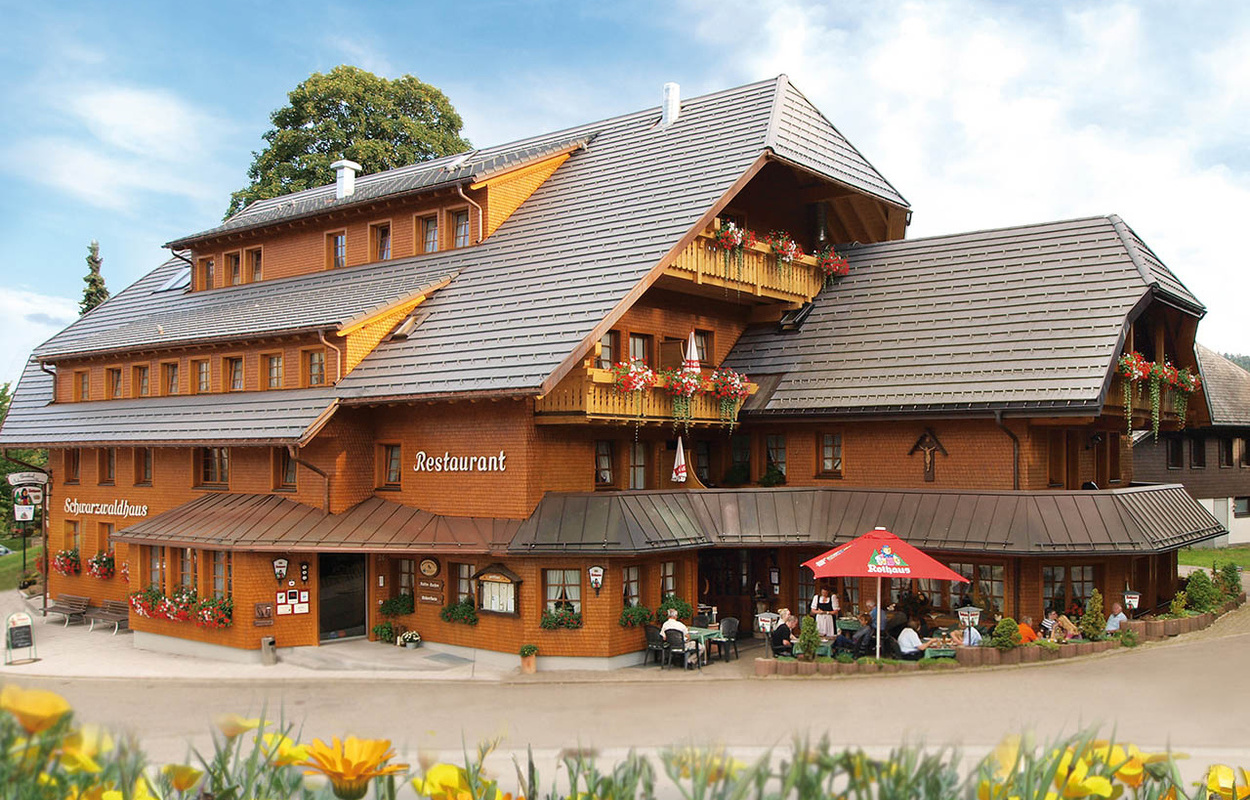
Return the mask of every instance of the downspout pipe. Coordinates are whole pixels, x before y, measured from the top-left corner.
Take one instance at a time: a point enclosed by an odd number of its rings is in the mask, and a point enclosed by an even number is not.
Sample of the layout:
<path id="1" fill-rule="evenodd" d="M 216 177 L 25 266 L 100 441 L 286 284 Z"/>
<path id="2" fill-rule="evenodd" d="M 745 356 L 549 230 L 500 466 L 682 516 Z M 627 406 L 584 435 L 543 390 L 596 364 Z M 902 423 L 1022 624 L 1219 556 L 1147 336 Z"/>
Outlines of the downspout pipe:
<path id="1" fill-rule="evenodd" d="M 1013 490 L 1020 491 L 1020 443 L 1018 438 L 1004 423 L 1004 416 L 1002 410 L 996 410 L 994 413 L 997 426 L 1012 440 L 1013 448 L 1013 461 L 1012 465 L 1013 483 Z"/>
<path id="2" fill-rule="evenodd" d="M 304 467 L 314 472 L 323 478 L 323 510 L 326 515 L 330 515 L 330 476 L 324 471 L 313 464 L 298 457 L 296 445 L 288 445 L 287 449 L 292 462 L 296 464 Z"/>
<path id="3" fill-rule="evenodd" d="M 456 188 L 458 196 L 473 206 L 478 211 L 478 235 L 476 243 L 481 243 L 483 239 L 483 225 L 484 223 L 482 207 L 465 193 L 462 185 L 457 184 Z"/>
<path id="4" fill-rule="evenodd" d="M 336 383 L 343 378 L 343 354 L 341 349 L 337 346 L 332 344 L 326 339 L 324 331 L 319 330 L 318 335 L 321 343 L 335 352 L 336 356 Z"/>

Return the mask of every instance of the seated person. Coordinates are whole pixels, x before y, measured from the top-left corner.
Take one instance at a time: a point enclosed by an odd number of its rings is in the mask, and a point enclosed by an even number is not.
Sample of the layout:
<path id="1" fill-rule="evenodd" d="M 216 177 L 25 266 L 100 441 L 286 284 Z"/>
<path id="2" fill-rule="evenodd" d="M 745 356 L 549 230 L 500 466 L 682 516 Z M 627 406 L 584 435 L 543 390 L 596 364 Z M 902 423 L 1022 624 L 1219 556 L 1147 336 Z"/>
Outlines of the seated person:
<path id="1" fill-rule="evenodd" d="M 980 646 L 982 639 L 981 634 L 977 628 L 973 626 L 966 626 L 961 623 L 960 629 L 952 631 L 948 640 L 951 646 Z"/>
<path id="2" fill-rule="evenodd" d="M 1038 636 L 1033 627 L 1033 617 L 1026 615 L 1022 617 L 1018 626 L 1021 639 L 1021 644 L 1028 644 L 1037 640 Z"/>
<path id="3" fill-rule="evenodd" d="M 679 620 L 677 608 L 669 608 L 666 620 L 660 628 L 662 634 L 667 638 L 667 631 L 676 630 L 682 634 L 685 643 L 688 659 L 692 654 L 702 659 L 703 643 L 690 640 L 688 627 Z"/>
<path id="4" fill-rule="evenodd" d="M 1049 639 L 1052 638 L 1055 625 L 1059 616 L 1057 610 L 1052 608 L 1046 614 L 1041 624 L 1040 637 Z"/>
<path id="5" fill-rule="evenodd" d="M 932 646 L 939 646 L 944 643 L 940 640 L 932 640 L 922 641 L 919 635 L 920 620 L 913 617 L 902 630 L 897 640 L 897 644 L 901 652 L 901 658 L 907 660 L 920 660 L 923 656 L 923 651 Z"/>
<path id="6" fill-rule="evenodd" d="M 1122 623 L 1128 621 L 1127 617 L 1124 613 L 1120 603 L 1113 603 L 1111 607 L 1111 612 L 1106 621 L 1105 632 L 1110 633 L 1116 633 L 1120 631 Z"/>
<path id="7" fill-rule="evenodd" d="M 869 613 L 861 613 L 858 618 L 860 623 L 860 628 L 853 633 L 851 637 L 851 649 L 857 653 L 865 651 L 868 649 L 873 641 L 873 633 L 871 625 L 871 619 Z"/>
<path id="8" fill-rule="evenodd" d="M 918 632 L 921 638 L 931 638 L 938 627 L 932 613 L 923 616 L 920 620 L 920 625 Z"/>
<path id="9" fill-rule="evenodd" d="M 792 656 L 794 643 L 797 639 L 798 619 L 792 615 L 785 617 L 783 623 L 778 625 L 771 633 L 770 638 L 772 649 L 774 656 Z"/>
<path id="10" fill-rule="evenodd" d="M 1070 639 L 1080 638 L 1080 632 L 1077 626 L 1071 621 L 1067 615 L 1056 615 L 1056 617 L 1050 637 L 1052 641 L 1064 641 Z"/>

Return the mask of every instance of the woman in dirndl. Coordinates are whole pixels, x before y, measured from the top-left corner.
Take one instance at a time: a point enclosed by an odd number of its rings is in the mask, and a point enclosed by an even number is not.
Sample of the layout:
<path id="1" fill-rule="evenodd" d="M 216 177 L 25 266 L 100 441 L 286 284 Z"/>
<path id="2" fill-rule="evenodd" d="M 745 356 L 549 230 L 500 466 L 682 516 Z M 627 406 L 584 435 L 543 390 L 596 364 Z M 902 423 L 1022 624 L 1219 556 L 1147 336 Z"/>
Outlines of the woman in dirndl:
<path id="1" fill-rule="evenodd" d="M 837 626 L 836 622 L 839 609 L 839 603 L 837 597 L 831 594 L 830 589 L 826 586 L 822 586 L 817 595 L 813 597 L 810 610 L 815 615 L 817 630 L 822 639 L 833 640 L 837 635 Z"/>

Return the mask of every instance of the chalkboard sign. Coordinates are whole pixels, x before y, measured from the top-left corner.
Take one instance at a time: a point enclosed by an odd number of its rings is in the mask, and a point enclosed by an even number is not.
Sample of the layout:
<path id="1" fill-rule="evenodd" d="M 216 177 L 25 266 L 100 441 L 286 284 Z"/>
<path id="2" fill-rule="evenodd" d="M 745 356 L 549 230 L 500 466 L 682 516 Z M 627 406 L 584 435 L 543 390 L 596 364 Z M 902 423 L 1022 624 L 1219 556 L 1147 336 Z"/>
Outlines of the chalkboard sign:
<path id="1" fill-rule="evenodd" d="M 30 615 L 23 612 L 18 612 L 8 616 L 5 627 L 6 631 L 6 663 L 13 663 L 12 651 L 18 649 L 29 648 L 33 650 L 34 644 L 32 621 Z"/>

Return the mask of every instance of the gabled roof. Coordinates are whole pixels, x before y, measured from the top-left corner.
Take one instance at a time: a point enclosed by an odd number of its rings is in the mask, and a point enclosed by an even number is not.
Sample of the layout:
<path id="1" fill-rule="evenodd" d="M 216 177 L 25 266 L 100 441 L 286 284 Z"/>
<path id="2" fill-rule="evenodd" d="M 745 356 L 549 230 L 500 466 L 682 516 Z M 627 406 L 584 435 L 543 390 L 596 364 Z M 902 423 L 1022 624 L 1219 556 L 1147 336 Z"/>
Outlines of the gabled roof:
<path id="1" fill-rule="evenodd" d="M 1204 393 L 1207 399 L 1212 426 L 1250 427 L 1250 373 L 1241 367 L 1216 352 L 1196 343 L 1195 347 Z"/>
<path id="2" fill-rule="evenodd" d="M 52 376 L 42 371 L 33 357 L 23 374 L 0 433 L 0 447 L 76 446 L 87 443 L 98 445 L 184 444 L 189 445 L 302 444 L 311 439 L 339 405 L 332 388 L 163 396 L 118 400 L 51 404 L 47 399 L 52 396 Z"/>
<path id="3" fill-rule="evenodd" d="M 196 343 L 339 329 L 401 301 L 439 289 L 455 276 L 455 272 L 425 257 L 416 257 L 201 292 L 162 289 L 182 270 L 190 269 L 181 259 L 172 259 L 35 349 L 34 355 L 43 361 L 144 347 L 157 348 Z"/>
<path id="4" fill-rule="evenodd" d="M 298 219 L 380 200 L 427 192 L 442 187 L 475 182 L 566 152 L 585 147 L 592 141 L 594 134 L 557 132 L 481 150 L 468 151 L 374 174 L 357 176 L 353 195 L 336 200 L 336 186 L 332 184 L 254 202 L 218 226 L 169 242 L 168 247 L 183 248 L 193 242 L 221 234 L 248 231 L 278 222 Z"/>
<path id="5" fill-rule="evenodd" d="M 508 551 L 516 554 L 635 553 L 715 545 L 729 547 L 805 545 L 831 548 L 882 525 L 917 548 L 982 554 L 1077 555 L 1162 552 L 1212 538 L 1225 532 L 1223 526 L 1179 485 L 1160 485 L 1107 491 L 985 491 L 873 489 L 785 489 L 681 490 L 638 493 L 548 493 L 518 530 Z"/>
<path id="6" fill-rule="evenodd" d="M 751 414 L 953 412 L 992 409 L 1098 412 L 1127 322 L 1152 297 L 1160 297 L 1198 316 L 1204 309 L 1115 216 L 1110 216 L 869 245 L 848 249 L 851 275 L 818 295 L 811 313 L 796 333 L 781 333 L 775 325 L 747 330 L 725 363 L 752 376 L 776 375 L 744 407 Z"/>

